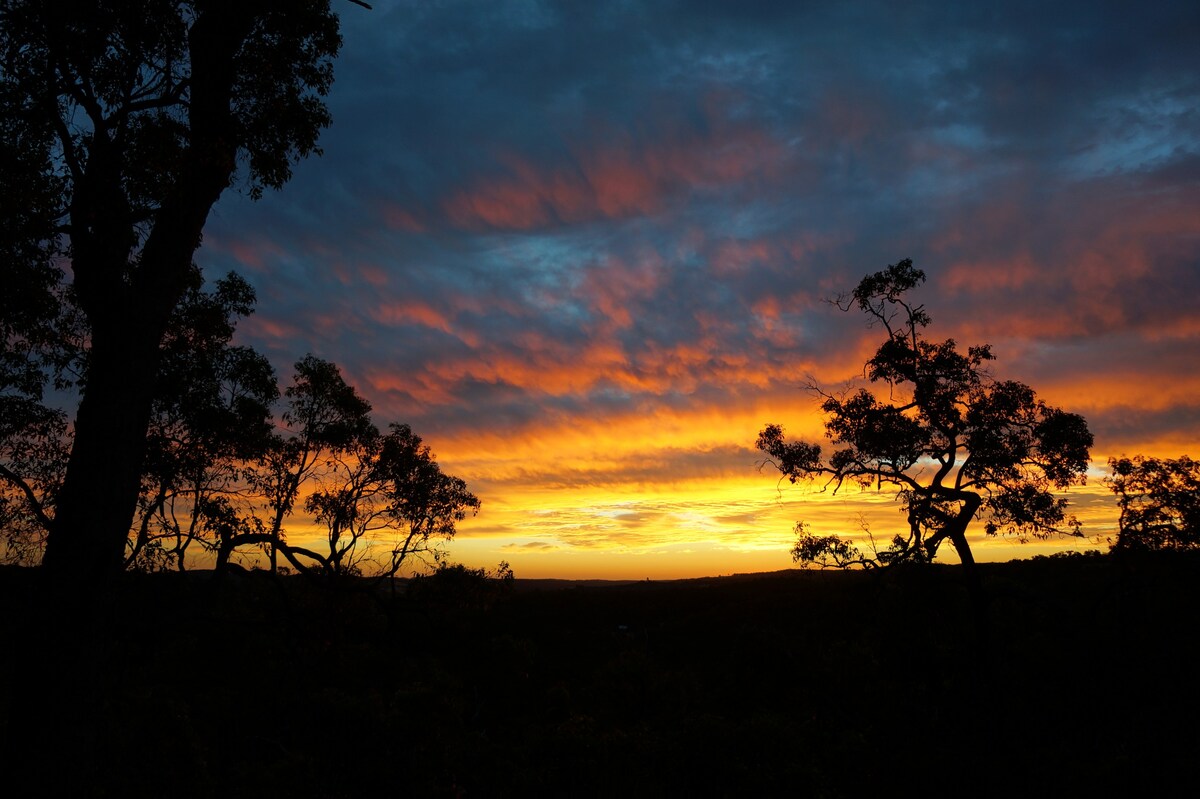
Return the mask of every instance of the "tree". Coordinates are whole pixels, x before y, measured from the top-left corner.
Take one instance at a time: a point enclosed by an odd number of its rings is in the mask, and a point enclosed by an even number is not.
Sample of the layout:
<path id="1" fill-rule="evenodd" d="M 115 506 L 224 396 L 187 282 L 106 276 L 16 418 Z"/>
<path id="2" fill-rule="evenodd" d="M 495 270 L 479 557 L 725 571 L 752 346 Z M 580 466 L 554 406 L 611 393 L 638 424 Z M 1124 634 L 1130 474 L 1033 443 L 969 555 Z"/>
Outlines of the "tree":
<path id="1" fill-rule="evenodd" d="M 363 565 L 372 557 L 371 545 L 386 540 L 386 561 L 373 563 L 375 576 L 395 577 L 410 558 L 431 555 L 440 562 L 439 542 L 454 537 L 457 522 L 478 511 L 481 501 L 467 490 L 465 480 L 443 474 L 430 448 L 406 425 L 393 425 L 387 434 L 361 436 L 356 448 L 331 459 L 331 468 L 320 487 L 306 498 L 305 508 L 327 531 L 328 552 L 320 553 L 286 544 L 284 550 L 290 561 L 304 571 L 311 570 L 294 557 L 300 554 L 316 562 L 321 572 L 330 575 L 363 573 Z"/>
<path id="2" fill-rule="evenodd" d="M 310 355 L 296 363 L 293 383 L 285 391 L 287 407 L 281 415 L 282 434 L 275 434 L 248 479 L 264 499 L 270 514 L 263 527 L 272 572 L 278 568 L 278 553 L 284 550 L 283 522 L 293 511 L 303 485 L 333 467 L 336 458 L 351 452 L 379 434 L 370 419 L 371 406 L 345 381 L 336 365 Z M 240 539 L 240 543 L 258 543 L 257 535 Z M 304 565 L 290 558 L 298 569 Z"/>
<path id="3" fill-rule="evenodd" d="M 865 387 L 836 396 L 813 387 L 822 399 L 826 434 L 835 449 L 825 457 L 819 444 L 786 440 L 781 425 L 766 425 L 756 444 L 791 482 L 824 477 L 836 492 L 845 482 L 894 487 L 908 522 L 907 534 L 896 535 L 890 545 L 869 555 L 837 536 L 818 537 L 807 533 L 801 523 L 793 558 L 806 564 L 875 566 L 905 561 L 932 561 L 944 541 L 951 542 L 971 576 L 976 572 L 966 529 L 981 514 L 988 535 L 1006 532 L 1043 536 L 1064 532 L 1078 534 L 1079 522 L 1066 514 L 1067 502 L 1052 491 L 1084 482 L 1093 438 L 1083 417 L 1047 405 L 1022 382 L 993 380 L 985 365 L 994 358 L 989 345 L 970 347 L 962 354 L 954 340 L 930 341 L 922 333 L 931 321 L 923 307 L 906 298 L 926 277 L 907 259 L 863 279 L 851 294 L 835 301 L 843 312 L 856 306 L 887 334 L 864 370 L 869 382 L 887 386 L 883 398 Z"/>
<path id="4" fill-rule="evenodd" d="M 199 274 L 175 313 L 164 340 L 143 473 L 143 486 L 126 564 L 173 566 L 183 571 L 187 550 L 207 530 L 206 508 L 220 513 L 222 521 L 232 509 L 228 498 L 243 493 L 242 479 L 246 462 L 261 456 L 270 442 L 272 406 L 279 394 L 273 370 L 266 358 L 248 347 L 231 345 L 237 319 L 252 312 L 255 297 L 252 287 L 233 272 L 217 282 L 212 292 L 201 291 Z"/>
<path id="5" fill-rule="evenodd" d="M 52 186 L 61 204 L 41 216 L 57 223 L 47 237 L 65 236 L 75 293 L 90 330 L 89 375 L 76 416 L 74 440 L 47 545 L 45 566 L 60 572 L 93 577 L 119 570 L 137 499 L 158 368 L 159 347 L 170 318 L 192 279 L 192 258 L 211 207 L 241 171 L 252 197 L 287 182 L 293 162 L 315 151 L 318 133 L 330 120 L 322 99 L 332 81 L 332 61 L 340 45 L 337 19 L 326 0 L 154 0 L 53 3 L 42 0 L 6 0 L 0 7 L 0 119 L 18 120 L 6 126 L 4 147 L 35 198 Z"/>
<path id="6" fill-rule="evenodd" d="M 1116 496 L 1120 510 L 1117 539 L 1113 546 L 1115 552 L 1200 549 L 1200 463 L 1185 455 L 1177 459 L 1158 459 L 1138 455 L 1131 458 L 1109 458 L 1110 475 L 1104 480 Z"/>
<path id="7" fill-rule="evenodd" d="M 55 235 L 55 215 L 63 183 L 50 171 L 51 150 L 45 121 L 27 114 L 0 113 L 0 245 L 3 288 L 0 292 L 0 548 L 0 560 L 30 564 L 39 561 L 46 534 L 52 521 L 55 497 L 62 480 L 62 449 L 66 440 L 67 422 L 65 413 L 44 404 L 44 391 L 57 371 L 62 273 L 54 263 L 61 250 Z M 0 65 L 0 109 L 13 108 L 18 92 Z"/>
<path id="8" fill-rule="evenodd" d="M 408 596 L 419 604 L 444 609 L 448 608 L 465 609 L 488 609 L 501 597 L 512 590 L 515 583 L 515 574 L 507 561 L 501 561 L 495 569 L 471 568 L 459 563 L 440 561 L 433 572 L 414 575 L 408 590 Z"/>
<path id="9" fill-rule="evenodd" d="M 35 565 L 41 561 L 47 535 L 53 520 L 56 497 L 62 481 L 69 441 L 65 414 L 28 399 L 5 397 L 0 403 L 0 562 Z"/>
<path id="10" fill-rule="evenodd" d="M 226 501 L 211 508 L 211 526 L 226 553 L 239 545 L 266 545 L 275 570 L 280 553 L 299 572 L 312 575 L 336 576 L 370 571 L 377 576 L 396 576 L 412 556 L 439 555 L 438 542 L 450 539 L 468 512 L 477 512 L 480 504 L 462 479 L 443 474 L 430 448 L 406 425 L 392 424 L 385 435 L 370 421 L 371 406 L 345 381 L 336 365 L 309 355 L 297 363 L 292 385 L 285 391 L 286 407 L 280 418 L 280 429 L 247 477 L 268 513 L 265 520 L 235 514 Z M 326 549 L 320 552 L 287 540 L 283 526 L 306 489 L 304 509 L 326 532 Z M 375 561 L 379 543 L 387 543 L 386 560 Z"/>
<path id="11" fill-rule="evenodd" d="M 400 533 L 391 543 L 384 572 L 388 576 L 396 575 L 410 556 L 431 552 L 430 542 L 437 539 L 448 540 L 454 536 L 457 522 L 463 521 L 468 513 L 477 514 L 481 505 L 480 500 L 468 490 L 464 479 L 443 474 L 430 447 L 406 425 L 392 425 L 389 434 L 384 438 L 375 470 L 376 478 L 385 485 L 383 512 L 389 528 Z"/>

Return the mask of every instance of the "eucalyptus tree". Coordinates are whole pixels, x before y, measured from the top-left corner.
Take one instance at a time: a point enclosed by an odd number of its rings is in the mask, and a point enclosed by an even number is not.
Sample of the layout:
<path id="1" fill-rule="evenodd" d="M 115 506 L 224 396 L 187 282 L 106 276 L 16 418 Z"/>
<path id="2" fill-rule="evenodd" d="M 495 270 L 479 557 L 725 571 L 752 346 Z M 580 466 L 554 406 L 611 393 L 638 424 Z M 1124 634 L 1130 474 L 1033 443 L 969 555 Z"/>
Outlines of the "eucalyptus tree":
<path id="1" fill-rule="evenodd" d="M 143 485 L 126 564 L 185 567 L 188 548 L 206 532 L 205 509 L 218 507 L 214 501 L 241 497 L 241 505 L 248 502 L 243 478 L 247 462 L 261 456 L 270 441 L 272 407 L 279 393 L 272 367 L 265 357 L 250 348 L 231 344 L 237 320 L 253 311 L 254 291 L 242 278 L 232 273 L 216 283 L 213 291 L 202 291 L 198 279 L 178 307 L 164 339 L 143 472 Z"/>
<path id="2" fill-rule="evenodd" d="M 192 278 L 192 259 L 212 205 L 236 181 L 254 198 L 287 182 L 295 161 L 317 151 L 318 134 L 331 120 L 323 99 L 333 78 L 332 62 L 340 46 L 339 24 L 327 0 L 112 0 L 62 3 L 45 0 L 6 0 L 0 6 L 0 119 L 6 121 L 4 153 L 15 153 L 12 171 L 23 178 L 18 190 L 43 199 L 49 186 L 56 203 L 42 210 L 73 274 L 73 289 L 89 328 L 89 373 L 76 416 L 72 449 L 47 542 L 46 567 L 93 578 L 122 568 L 126 537 L 136 506 L 163 335 Z"/>
<path id="3" fill-rule="evenodd" d="M 293 382 L 285 391 L 285 407 L 280 416 L 279 429 L 274 433 L 248 478 L 266 506 L 268 517 L 262 524 L 263 532 L 248 533 L 234 544 L 261 543 L 267 547 L 272 572 L 277 569 L 279 552 L 287 554 L 284 522 L 293 512 L 304 486 L 334 470 L 337 458 L 357 450 L 379 435 L 370 418 L 371 405 L 345 380 L 336 364 L 318 358 L 310 354 L 296 363 Z M 289 557 L 298 569 L 303 566 Z"/>
<path id="4" fill-rule="evenodd" d="M 789 481 L 823 479 L 836 491 L 847 482 L 894 489 L 907 518 L 907 533 L 894 536 L 890 544 L 869 554 L 841 536 L 814 536 L 800 523 L 793 558 L 805 564 L 870 567 L 905 561 L 932 561 L 943 543 L 950 541 L 964 566 L 974 575 L 974 559 L 967 535 L 969 525 L 979 516 L 988 535 L 1010 532 L 1025 535 L 1079 534 L 1080 523 L 1067 513 L 1067 500 L 1054 492 L 1084 482 L 1093 438 L 1083 417 L 1046 404 L 1027 384 L 993 378 L 986 367 L 995 358 L 989 345 L 971 346 L 963 353 L 954 340 L 932 341 L 924 336 L 931 317 L 908 296 L 925 281 L 925 274 L 907 259 L 862 279 L 853 292 L 836 300 L 843 312 L 856 307 L 884 331 L 884 340 L 865 365 L 866 378 L 884 389 L 877 392 L 865 386 L 836 395 L 817 388 L 832 450 L 826 454 L 820 444 L 788 440 L 779 424 L 766 425 L 756 443 Z"/>
<path id="5" fill-rule="evenodd" d="M 45 392 L 58 372 L 55 356 L 58 346 L 63 273 L 56 262 L 62 251 L 55 227 L 62 182 L 50 167 L 53 147 L 47 120 L 25 113 L 0 113 L 0 242 L 0 412 L 0 559 L 11 562 L 38 563 L 53 516 L 54 499 L 62 479 L 63 451 L 67 429 L 66 413 L 45 403 Z M 0 109 L 19 109 L 20 89 L 0 64 Z"/>
<path id="6" fill-rule="evenodd" d="M 53 520 L 56 497 L 61 484 L 70 440 L 65 414 L 27 398 L 8 398 L 0 404 L 0 562 L 34 566 L 41 562 L 47 535 Z"/>
<path id="7" fill-rule="evenodd" d="M 286 544 L 284 551 L 290 561 L 303 571 L 317 570 L 330 576 L 368 573 L 380 577 L 394 577 L 415 558 L 441 562 L 441 543 L 454 537 L 457 523 L 479 510 L 480 502 L 462 479 L 443 473 L 430 447 L 406 425 L 393 424 L 387 433 L 359 437 L 357 446 L 330 459 L 330 467 L 319 486 L 306 499 L 305 508 L 326 531 L 326 550 L 321 552 Z"/>

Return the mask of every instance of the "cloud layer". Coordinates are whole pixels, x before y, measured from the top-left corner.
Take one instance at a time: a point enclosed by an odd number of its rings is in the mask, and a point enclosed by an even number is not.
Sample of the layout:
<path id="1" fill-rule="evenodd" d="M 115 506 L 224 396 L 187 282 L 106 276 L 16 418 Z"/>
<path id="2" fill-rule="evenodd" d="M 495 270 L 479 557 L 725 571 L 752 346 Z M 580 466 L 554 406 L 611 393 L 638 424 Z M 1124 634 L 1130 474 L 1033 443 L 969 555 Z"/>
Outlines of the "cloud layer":
<path id="1" fill-rule="evenodd" d="M 824 302 L 866 274 L 909 256 L 931 276 L 922 296 L 939 336 L 995 344 L 997 375 L 1025 380 L 1051 401 L 1085 414 L 1097 436 L 1096 454 L 1198 452 L 1200 440 L 1200 85 L 1200 11 L 1191 3 L 1030 3 L 966 9 L 952 3 L 716 3 L 596 4 L 530 2 L 347 6 L 324 157 L 301 163 L 288 187 L 256 204 L 232 194 L 215 209 L 199 259 L 211 275 L 236 268 L 259 289 L 259 308 L 240 335 L 270 355 L 283 376 L 306 351 L 337 361 L 372 402 L 381 421 L 406 420 L 433 444 L 448 469 L 477 487 L 485 506 L 459 545 L 480 558 L 505 553 L 524 573 L 621 573 L 620 560 L 552 560 L 553 554 L 585 549 L 627 552 L 636 577 L 647 553 L 661 553 L 660 573 L 703 573 L 786 566 L 790 523 L 823 499 L 784 492 L 781 509 L 773 479 L 755 472 L 754 435 L 767 420 L 819 436 L 815 404 L 800 388 L 809 377 L 835 386 L 857 375 L 878 334 Z M 853 508 L 828 523 L 853 528 Z M 729 553 L 770 551 L 754 562 Z"/>

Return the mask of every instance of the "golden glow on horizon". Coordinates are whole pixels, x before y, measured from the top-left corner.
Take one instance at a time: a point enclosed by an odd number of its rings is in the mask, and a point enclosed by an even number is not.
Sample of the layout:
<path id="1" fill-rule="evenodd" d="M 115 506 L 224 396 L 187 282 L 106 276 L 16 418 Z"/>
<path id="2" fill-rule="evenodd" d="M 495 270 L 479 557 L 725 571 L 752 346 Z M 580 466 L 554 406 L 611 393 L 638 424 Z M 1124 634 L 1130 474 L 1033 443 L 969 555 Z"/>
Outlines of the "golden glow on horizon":
<path id="1" fill-rule="evenodd" d="M 882 545 L 904 525 L 892 492 L 846 486 L 836 494 L 811 485 L 776 485 L 769 475 L 752 473 L 741 479 L 720 478 L 622 490 L 605 487 L 555 489 L 537 485 L 509 486 L 503 499 L 484 496 L 484 508 L 479 518 L 465 523 L 452 547 L 455 558 L 485 564 L 507 559 L 520 577 L 663 578 L 693 577 L 790 568 L 795 521 L 803 519 L 814 533 L 848 535 L 866 544 L 859 522 L 865 519 Z M 1086 539 L 1065 538 L 1020 542 L 1012 538 L 987 538 L 979 524 L 971 542 L 980 560 L 1004 560 L 1066 549 L 1106 548 L 1105 539 L 1113 534 L 1117 512 L 1110 493 L 1096 480 L 1067 494 L 1084 526 Z M 948 547 L 940 558 L 954 563 L 954 553 Z"/>
<path id="2" fill-rule="evenodd" d="M 464 378 L 509 385 L 527 394 L 581 399 L 603 386 L 643 399 L 631 410 L 625 401 L 607 409 L 593 402 L 585 413 L 550 410 L 522 425 L 463 425 L 426 438 L 446 472 L 464 478 L 483 503 L 479 517 L 466 520 L 449 548 L 453 559 L 481 567 L 508 560 L 519 576 L 634 579 L 688 577 L 790 568 L 795 522 L 803 519 L 815 533 L 860 536 L 860 518 L 866 518 L 879 541 L 885 542 L 904 525 L 891 491 L 863 491 L 848 485 L 836 495 L 817 486 L 781 483 L 752 446 L 765 422 L 781 422 L 792 437 L 825 442 L 818 397 L 803 390 L 807 374 L 833 392 L 861 381 L 862 365 L 878 344 L 878 330 L 860 330 L 809 362 L 756 364 L 750 358 L 705 360 L 704 347 L 682 346 L 669 352 L 643 354 L 640 365 L 603 336 L 580 352 L 532 333 L 520 341 L 521 352 L 496 361 L 478 350 L 419 374 L 390 374 L 381 368 L 360 377 L 376 396 L 402 391 L 419 403 L 453 402 L 457 384 Z M 1052 359 L 1037 348 L 1058 346 L 1019 338 L 995 339 L 996 376 L 1027 380 L 1047 402 L 1093 419 L 1191 406 L 1200 392 L 1200 375 L 1184 373 L 1164 383 L 1148 363 L 1146 375 L 1126 363 L 1122 374 L 1096 375 L 1051 349 Z M 1160 433 L 1138 430 L 1134 439 L 1096 441 L 1089 484 L 1065 494 L 1084 525 L 1085 539 L 1063 537 L 1021 543 L 1012 538 L 987 538 L 976 523 L 972 539 L 979 560 L 1004 560 L 1066 549 L 1105 548 L 1116 526 L 1116 503 L 1101 481 L 1108 457 L 1137 453 L 1172 458 L 1198 449 L 1186 428 L 1169 427 Z M 453 328 L 452 314 L 404 308 L 401 317 L 442 329 Z M 1063 363 L 1062 370 L 1024 375 L 1021 370 L 1044 361 Z M 981 337 L 947 327 L 938 333 L 968 343 Z M 714 385 L 724 389 L 704 396 L 695 388 Z M 941 559 L 954 561 L 953 550 L 945 548 Z"/>
<path id="3" fill-rule="evenodd" d="M 508 559 L 519 576 L 634 579 L 688 577 L 790 568 L 795 522 L 802 519 L 817 533 L 859 536 L 860 519 L 866 519 L 879 542 L 886 542 L 904 523 L 891 490 L 863 490 L 849 484 L 836 494 L 818 484 L 790 485 L 768 467 L 758 470 L 763 457 L 751 447 L 765 420 L 788 416 L 765 408 L 731 413 L 711 408 L 533 427 L 521 435 L 504 438 L 491 434 L 442 442 L 438 456 L 445 469 L 468 480 L 484 502 L 480 517 L 466 521 L 451 548 L 455 557 L 481 566 Z M 1066 493 L 1083 524 L 1087 539 L 1059 538 L 1022 543 L 1010 538 L 987 538 L 980 524 L 972 538 L 980 560 L 1003 560 L 1065 549 L 1104 548 L 1115 528 L 1116 506 L 1102 482 L 1101 458 L 1087 485 Z M 788 428 L 815 441 L 821 437 L 820 417 L 812 412 L 799 414 Z M 953 562 L 954 554 L 948 549 L 941 558 Z"/>
<path id="4" fill-rule="evenodd" d="M 438 309 L 414 303 L 377 308 L 377 321 L 417 324 L 454 335 L 467 346 L 466 351 L 411 373 L 394 373 L 377 366 L 356 380 L 373 398 L 406 397 L 405 402 L 428 406 L 456 402 L 455 392 L 465 380 L 508 386 L 530 399 L 561 398 L 582 409 L 573 413 L 551 407 L 524 424 L 494 425 L 485 419 L 426 437 L 446 472 L 463 478 L 484 503 L 479 516 L 466 521 L 449 547 L 452 558 L 472 566 L 491 566 L 508 559 L 519 576 L 629 579 L 690 577 L 790 568 L 795 522 L 803 519 L 813 532 L 859 538 L 862 518 L 883 544 L 904 525 L 892 490 L 864 491 L 849 485 L 835 495 L 819 486 L 783 484 L 752 446 L 765 422 L 782 422 L 791 437 L 825 442 L 819 397 L 803 390 L 809 376 L 832 392 L 861 383 L 863 365 L 879 344 L 878 330 L 858 329 L 838 340 L 838 346 L 786 362 L 758 360 L 757 354 L 721 352 L 719 329 L 700 340 L 631 354 L 611 332 L 630 322 L 618 295 L 597 293 L 602 323 L 581 349 L 534 331 L 519 334 L 514 349 L 491 351 L 487 342 L 459 327 L 454 307 Z M 1045 401 L 1094 420 L 1106 416 L 1108 429 L 1123 430 L 1125 415 L 1161 414 L 1192 406 L 1200 392 L 1200 374 L 1181 370 L 1165 381 L 1156 370 L 1161 364 L 1123 359 L 1120 373 L 1096 373 L 1097 365 L 1074 362 L 1071 339 L 999 338 L 960 327 L 938 326 L 935 333 L 967 343 L 990 339 L 997 357 L 995 376 L 1028 381 Z M 979 560 L 1004 560 L 1066 549 L 1103 549 L 1115 532 L 1117 508 L 1101 480 L 1107 458 L 1135 453 L 1173 458 L 1200 449 L 1186 425 L 1147 430 L 1135 420 L 1121 439 L 1096 441 L 1090 483 L 1065 494 L 1084 525 L 1085 539 L 1059 538 L 1021 543 L 1012 538 L 987 538 L 977 522 L 971 539 Z M 782 309 L 767 302 L 754 313 L 765 337 L 790 346 L 804 337 L 796 326 L 776 326 Z M 629 279 L 633 291 L 654 291 L 656 264 L 607 264 Z M 320 542 L 320 531 L 298 518 L 289 525 L 290 540 Z M 607 392 L 622 400 L 607 407 L 590 397 Z M 1061 323 L 1039 319 L 1024 335 Z M 945 547 L 940 558 L 952 563 L 954 551 Z"/>
<path id="5" fill-rule="evenodd" d="M 789 386 L 788 391 L 766 392 L 733 412 L 714 405 L 675 410 L 663 406 L 645 413 L 613 413 L 603 418 L 559 416 L 504 434 L 488 429 L 429 439 L 445 472 L 463 477 L 484 503 L 479 516 L 464 521 L 449 548 L 453 560 L 488 567 L 507 559 L 520 577 L 670 579 L 790 568 L 795 522 L 803 519 L 813 532 L 854 537 L 866 547 L 860 528 L 864 519 L 882 545 L 905 524 L 890 488 L 862 490 L 849 484 L 836 494 L 819 483 L 791 485 L 779 477 L 752 447 L 759 431 L 768 420 L 782 420 L 793 435 L 823 442 L 822 420 L 813 398 Z M 1058 537 L 1022 543 L 1011 537 L 988 538 L 976 523 L 971 538 L 978 560 L 1005 560 L 1070 549 L 1105 549 L 1116 528 L 1117 508 L 1102 481 L 1106 459 L 1128 450 L 1102 441 L 1096 445 L 1088 484 L 1064 493 L 1084 527 L 1085 538 Z M 1047 400 L 1075 410 L 1088 398 L 1094 406 L 1127 407 L 1138 386 L 1109 385 L 1100 380 L 1053 386 Z M 1135 449 L 1144 454 L 1171 458 L 1195 449 L 1191 442 L 1164 439 Z M 322 531 L 298 516 L 287 526 L 290 541 L 310 546 L 321 542 Z M 941 560 L 955 562 L 953 550 L 944 547 Z"/>
<path id="6" fill-rule="evenodd" d="M 884 544 L 904 523 L 891 489 L 864 491 L 848 484 L 836 495 L 817 484 L 791 486 L 770 468 L 757 469 L 763 458 L 752 446 L 765 421 L 780 420 L 794 436 L 825 441 L 816 398 L 791 385 L 762 392 L 733 411 L 713 404 L 677 410 L 662 406 L 644 413 L 615 413 L 601 418 L 560 416 L 536 421 L 514 432 L 468 431 L 431 442 L 446 472 L 462 476 L 484 502 L 480 515 L 463 523 L 450 549 L 454 559 L 484 567 L 508 559 L 519 576 L 627 579 L 691 577 L 790 568 L 795 521 L 804 520 L 815 533 L 860 537 L 860 519 L 867 519 L 877 540 Z M 1060 537 L 1022 542 L 1010 537 L 988 538 L 977 523 L 971 541 L 980 560 L 1005 560 L 1070 549 L 1105 549 L 1115 530 L 1117 511 L 1112 495 L 1101 483 L 1107 458 L 1127 450 L 1102 441 L 1096 446 L 1090 482 L 1065 494 L 1084 526 L 1085 539 Z M 1093 379 L 1050 384 L 1047 401 L 1084 413 L 1129 407 L 1139 402 L 1140 384 Z M 1167 437 L 1138 448 L 1137 452 L 1172 457 L 1196 448 Z M 940 559 L 954 563 L 954 551 L 945 547 Z"/>

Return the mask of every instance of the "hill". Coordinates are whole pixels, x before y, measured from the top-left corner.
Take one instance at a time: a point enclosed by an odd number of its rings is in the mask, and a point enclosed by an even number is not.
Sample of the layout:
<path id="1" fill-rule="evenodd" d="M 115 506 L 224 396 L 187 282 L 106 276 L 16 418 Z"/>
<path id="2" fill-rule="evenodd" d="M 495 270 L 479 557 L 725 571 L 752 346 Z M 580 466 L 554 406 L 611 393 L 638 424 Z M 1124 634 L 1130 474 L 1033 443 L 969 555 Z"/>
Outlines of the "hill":
<path id="1" fill-rule="evenodd" d="M 3 664 L 5 753 L 25 753 L 14 773 L 38 787 L 63 779 L 99 796 L 167 791 L 176 796 L 284 795 L 359 796 L 384 792 L 419 796 L 638 795 L 844 795 L 914 786 L 927 794 L 1144 792 L 1190 776 L 1199 753 L 1200 657 L 1194 609 L 1200 606 L 1200 560 L 1187 557 L 1123 559 L 1096 556 L 982 565 L 990 624 L 979 629 L 955 566 L 852 573 L 790 572 L 692 580 L 598 585 L 530 581 L 513 591 L 418 590 L 395 598 L 246 576 L 216 584 L 208 575 L 131 575 L 92 610 L 69 667 L 39 663 L 35 649 L 46 634 L 28 625 L 39 590 L 37 573 L 0 570 L 5 640 L 17 642 Z M 61 681 L 71 673 L 82 683 L 64 694 Z M 26 746 L 33 732 L 56 747 Z"/>

